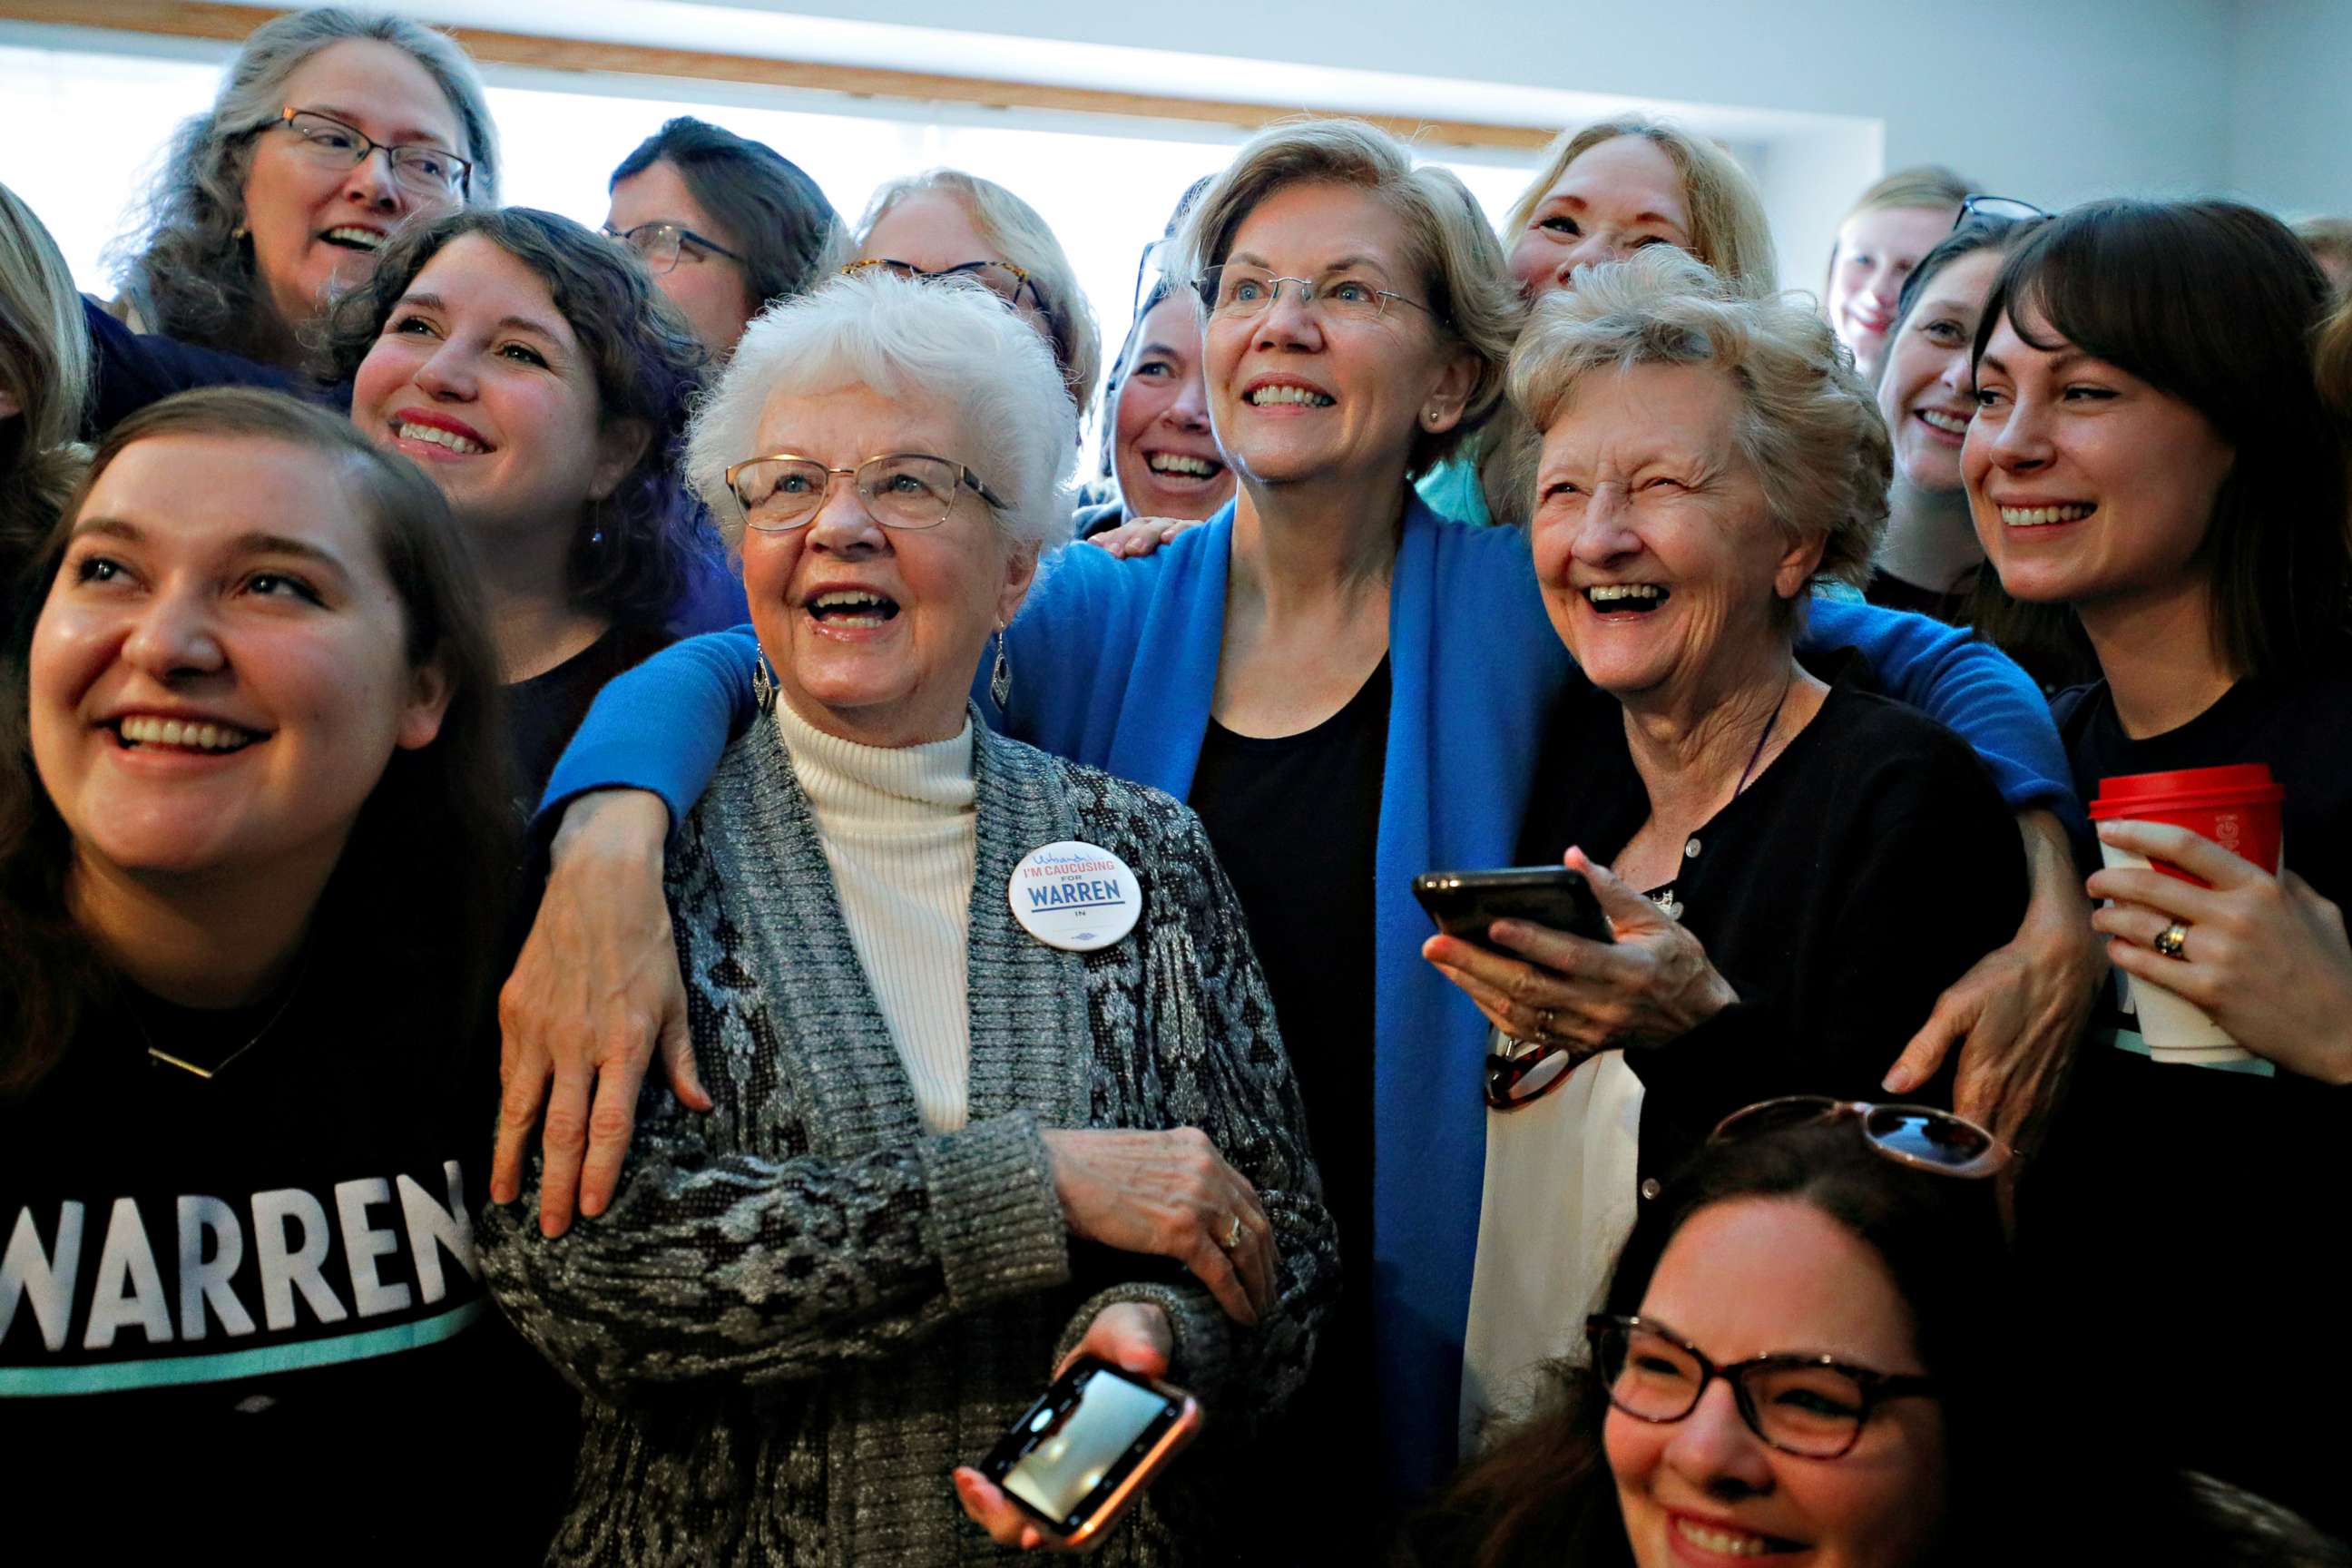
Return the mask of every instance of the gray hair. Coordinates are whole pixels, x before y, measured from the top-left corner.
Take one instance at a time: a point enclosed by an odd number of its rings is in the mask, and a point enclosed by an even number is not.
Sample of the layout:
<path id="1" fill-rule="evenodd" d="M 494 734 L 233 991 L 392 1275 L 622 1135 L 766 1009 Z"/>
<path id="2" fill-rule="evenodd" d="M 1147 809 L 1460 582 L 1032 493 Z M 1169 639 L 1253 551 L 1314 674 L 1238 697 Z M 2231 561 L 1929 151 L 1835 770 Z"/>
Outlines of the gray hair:
<path id="1" fill-rule="evenodd" d="M 473 164 L 466 203 L 476 207 L 498 206 L 499 159 L 496 132 L 482 83 L 469 56 L 446 35 L 402 16 L 330 6 L 279 16 L 255 28 L 226 72 L 212 109 L 185 121 L 174 134 L 132 227 L 110 252 L 124 295 L 149 330 L 198 344 L 278 362 L 291 357 L 293 323 L 279 321 L 239 232 L 246 223 L 243 193 L 258 131 L 275 122 L 285 107 L 285 81 L 318 51 L 347 39 L 383 42 L 405 51 L 436 80 L 459 123 L 466 155 Z"/>
<path id="2" fill-rule="evenodd" d="M 1299 184 L 1338 184 L 1368 190 L 1399 217 L 1406 233 L 1406 263 L 1414 269 L 1435 318 L 1478 360 L 1477 375 L 1459 422 L 1444 432 L 1415 431 L 1407 472 L 1417 477 L 1444 460 L 1501 405 L 1504 367 L 1524 317 L 1524 308 L 1507 275 L 1504 253 L 1475 197 L 1453 173 L 1432 165 L 1415 167 L 1408 149 L 1389 134 L 1359 119 L 1319 119 L 1273 125 L 1252 139 L 1194 203 L 1177 237 L 1178 266 L 1190 277 L 1224 261 L 1240 226 L 1257 205 L 1282 189 Z"/>
<path id="3" fill-rule="evenodd" d="M 1538 430 L 1548 429 L 1591 375 L 1644 363 L 1711 366 L 1732 379 L 1742 398 L 1735 440 L 1760 479 L 1769 512 L 1790 539 L 1826 535 L 1816 575 L 1863 586 L 1886 520 L 1893 447 L 1874 398 L 1824 321 L 1791 298 L 1753 299 L 1682 252 L 1654 246 L 1626 260 L 1580 271 L 1575 290 L 1555 292 L 1538 306 L 1510 363 L 1509 382 L 1512 402 Z"/>
<path id="4" fill-rule="evenodd" d="M 945 194 L 966 208 L 979 234 L 1008 261 L 1027 272 L 1048 326 L 1053 352 L 1074 406 L 1082 413 L 1090 405 L 1103 364 L 1098 326 L 1066 254 L 1049 226 L 1034 208 L 1001 184 L 959 170 L 940 168 L 887 182 L 876 192 L 857 229 L 860 246 L 887 212 L 910 196 L 925 194 Z"/>
<path id="5" fill-rule="evenodd" d="M 752 321 L 726 369 L 697 411 L 688 435 L 685 464 L 688 482 L 717 519 L 730 546 L 740 549 L 745 519 L 724 478 L 727 467 L 759 454 L 759 428 L 763 407 L 779 395 L 815 395 L 852 384 L 909 405 L 945 406 L 954 418 L 964 449 L 939 454 L 966 463 L 1006 502 L 991 510 L 1001 534 L 1015 548 L 1046 548 L 1068 536 L 1065 487 L 1076 455 L 1076 416 L 1047 345 L 1031 327 L 976 282 L 919 283 L 870 268 L 771 307 Z"/>

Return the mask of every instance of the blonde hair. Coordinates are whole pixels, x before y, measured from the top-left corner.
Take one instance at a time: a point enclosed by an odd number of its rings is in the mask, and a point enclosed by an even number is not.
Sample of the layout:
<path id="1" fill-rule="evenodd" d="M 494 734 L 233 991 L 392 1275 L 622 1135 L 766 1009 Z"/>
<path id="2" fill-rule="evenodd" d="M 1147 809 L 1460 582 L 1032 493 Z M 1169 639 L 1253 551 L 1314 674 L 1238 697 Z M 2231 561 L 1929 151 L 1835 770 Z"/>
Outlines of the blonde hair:
<path id="1" fill-rule="evenodd" d="M 860 247 L 883 217 L 904 200 L 921 194 L 944 194 L 965 208 L 982 237 L 1027 274 L 1047 323 L 1052 349 L 1074 406 L 1082 416 L 1090 405 L 1101 370 L 1101 344 L 1098 327 L 1064 248 L 1045 221 L 1029 204 L 996 183 L 956 169 L 939 168 L 890 182 L 878 188 L 857 228 Z"/>
<path id="2" fill-rule="evenodd" d="M 1660 247 L 1581 274 L 1576 290 L 1557 291 L 1539 305 L 1511 361 L 1509 385 L 1513 402 L 1538 430 L 1550 427 L 1588 377 L 1645 363 L 1708 366 L 1731 378 L 1742 404 L 1734 437 L 1761 482 L 1769 514 L 1790 539 L 1826 536 L 1815 576 L 1864 585 L 1885 521 L 1893 448 L 1874 400 L 1826 323 L 1805 304 L 1786 297 L 1748 298 L 1686 255 Z"/>
<path id="3" fill-rule="evenodd" d="M 87 456 L 76 442 L 92 395 L 92 369 L 81 300 L 64 258 L 37 216 L 11 191 L 0 184 L 0 389 L 15 397 L 19 416 L 0 424 L 0 588 L 4 588 L 61 510 Z"/>
<path id="4" fill-rule="evenodd" d="M 1723 279 L 1760 298 L 1778 291 L 1777 253 L 1761 195 L 1753 179 L 1727 152 L 1670 123 L 1643 115 L 1627 113 L 1562 132 L 1548 149 L 1544 167 L 1516 201 L 1504 221 L 1504 232 L 1515 236 L 1527 227 L 1541 202 L 1578 157 L 1603 142 L 1634 136 L 1651 142 L 1673 163 L 1681 176 L 1689 216 L 1693 254 Z"/>
<path id="5" fill-rule="evenodd" d="M 1956 218 L 1962 202 L 1983 188 L 1942 165 L 1924 164 L 1890 172 L 1864 191 L 1838 223 L 1824 279 L 1834 275 L 1841 245 L 1837 237 L 1853 217 L 1871 211 L 1925 210 L 1943 212 Z"/>
<path id="6" fill-rule="evenodd" d="M 1432 313 L 1478 361 L 1475 380 L 1457 424 L 1443 432 L 1416 429 L 1408 459 L 1408 475 L 1419 476 L 1445 458 L 1501 405 L 1504 368 L 1525 310 L 1508 279 L 1503 252 L 1475 200 L 1454 174 L 1435 166 L 1416 166 L 1403 144 L 1360 119 L 1319 119 L 1279 123 L 1256 134 L 1194 202 L 1175 241 L 1183 275 L 1195 278 L 1223 260 L 1248 214 L 1277 191 L 1300 184 L 1333 184 L 1367 190 L 1400 218 L 1405 236 L 1405 263 L 1415 271 Z"/>
<path id="7" fill-rule="evenodd" d="M 2315 351 L 2315 374 L 2320 394 L 2347 438 L 2352 438 L 2352 296 L 2340 299 L 2318 332 Z"/>

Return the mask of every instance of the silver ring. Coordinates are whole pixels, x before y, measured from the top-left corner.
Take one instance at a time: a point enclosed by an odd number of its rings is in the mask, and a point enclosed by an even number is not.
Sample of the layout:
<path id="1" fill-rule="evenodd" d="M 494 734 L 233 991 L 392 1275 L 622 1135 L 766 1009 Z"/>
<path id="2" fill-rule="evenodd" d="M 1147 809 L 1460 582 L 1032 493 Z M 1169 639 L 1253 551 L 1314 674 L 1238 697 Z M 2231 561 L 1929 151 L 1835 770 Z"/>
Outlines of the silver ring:
<path id="1" fill-rule="evenodd" d="M 2186 962 L 2185 943 L 2190 928 L 2187 922 L 2176 920 L 2155 938 L 2151 945 L 2157 952 L 2171 960 Z"/>
<path id="2" fill-rule="evenodd" d="M 1241 1218 L 1237 1214 L 1229 1216 L 1226 1229 L 1223 1235 L 1217 1238 L 1222 1248 L 1229 1253 L 1235 1251 L 1241 1244 L 1245 1228 Z"/>
<path id="3" fill-rule="evenodd" d="M 1553 1009 L 1547 1007 L 1537 1010 L 1537 1027 L 1539 1040 L 1548 1040 L 1552 1033 L 1555 1021 L 1555 1014 Z"/>

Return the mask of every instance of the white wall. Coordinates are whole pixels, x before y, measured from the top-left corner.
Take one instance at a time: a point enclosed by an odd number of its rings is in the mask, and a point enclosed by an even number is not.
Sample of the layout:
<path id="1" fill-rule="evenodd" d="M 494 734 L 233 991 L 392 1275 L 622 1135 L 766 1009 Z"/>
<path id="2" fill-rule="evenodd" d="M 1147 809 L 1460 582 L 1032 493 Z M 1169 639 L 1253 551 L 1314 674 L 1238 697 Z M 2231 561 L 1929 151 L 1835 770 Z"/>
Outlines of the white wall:
<path id="1" fill-rule="evenodd" d="M 736 0 L 742 8 L 1111 45 L 1157 47 L 1253 58 L 1884 121 L 1886 166 L 1944 160 L 1986 185 L 2053 205 L 2118 190 L 2168 195 L 2217 189 L 2231 181 L 2231 65 L 2241 11 L 2226 0 L 1348 0 L 1338 4 L 1258 0 L 787 0 L 765 5 Z M 2346 97 L 2346 49 L 2304 66 L 2337 74 L 2329 98 Z M 1163 89 L 1217 92 L 1214 81 L 1168 82 Z M 2291 10 L 2347 12 L 2336 0 L 2311 0 Z"/>
<path id="2" fill-rule="evenodd" d="M 2352 216 L 2352 7 L 2338 0 L 2241 0 L 2236 11 L 2237 43 L 2233 77 L 2234 131 L 2229 182 L 2240 195 L 2296 218 L 2326 214 Z"/>

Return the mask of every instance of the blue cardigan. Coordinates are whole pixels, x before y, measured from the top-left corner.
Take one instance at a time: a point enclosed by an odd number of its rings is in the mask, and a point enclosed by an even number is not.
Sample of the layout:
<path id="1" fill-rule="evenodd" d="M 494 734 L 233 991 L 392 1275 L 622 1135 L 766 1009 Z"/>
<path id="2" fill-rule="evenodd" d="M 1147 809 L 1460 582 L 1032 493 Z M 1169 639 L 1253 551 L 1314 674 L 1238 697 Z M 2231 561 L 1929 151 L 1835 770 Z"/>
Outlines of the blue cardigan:
<path id="1" fill-rule="evenodd" d="M 1375 872 L 1375 1243 L 1370 1278 L 1390 1481 L 1410 1498 L 1445 1476 L 1457 1458 L 1459 1380 L 1483 1181 L 1485 1020 L 1419 953 L 1429 922 L 1409 890 L 1412 877 L 1429 868 L 1502 867 L 1513 858 L 1549 711 L 1577 672 L 1546 616 L 1522 532 L 1441 520 L 1416 498 L 1409 500 L 1391 591 L 1391 703 Z M 986 661 L 973 690 L 992 725 L 1042 748 L 1186 797 L 1208 724 L 1221 646 L 1233 529 L 1233 507 L 1140 562 L 1076 545 L 1052 557 L 1007 637 L 1013 696 L 1001 714 L 986 700 Z M 1923 616 L 1820 600 L 1811 605 L 1809 647 L 1860 647 L 1885 688 L 1970 739 L 2011 806 L 2075 810 L 2064 754 L 2037 687 L 1997 650 Z M 677 823 L 685 820 L 738 721 L 750 713 L 756 641 L 746 628 L 680 643 L 606 686 L 551 780 L 542 816 L 579 793 L 614 786 L 653 789 Z"/>

